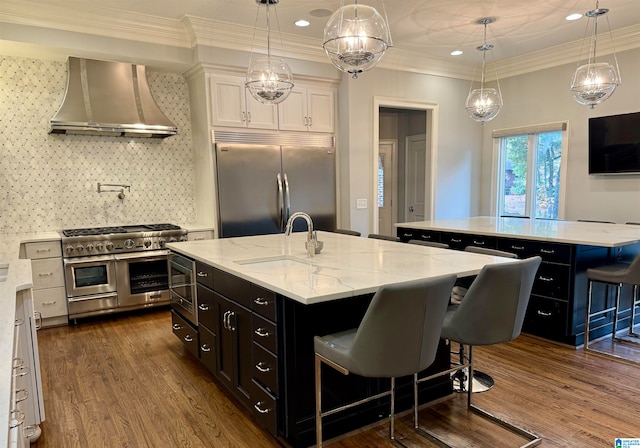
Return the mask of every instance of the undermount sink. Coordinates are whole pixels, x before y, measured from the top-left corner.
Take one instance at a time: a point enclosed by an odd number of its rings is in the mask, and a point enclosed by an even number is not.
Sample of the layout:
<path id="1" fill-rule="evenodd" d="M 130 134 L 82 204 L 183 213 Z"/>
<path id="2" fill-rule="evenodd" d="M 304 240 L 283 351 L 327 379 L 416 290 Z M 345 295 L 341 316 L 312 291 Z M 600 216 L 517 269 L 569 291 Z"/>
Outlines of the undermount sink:
<path id="1" fill-rule="evenodd" d="M 252 267 L 277 268 L 284 268 L 296 266 L 309 266 L 309 261 L 304 259 L 299 258 L 286 255 L 280 255 L 280 256 L 257 258 L 255 259 L 237 260 L 234 262 L 241 265 L 248 265 Z"/>
<path id="2" fill-rule="evenodd" d="M 9 267 L 7 263 L 6 265 L 0 265 L 0 282 L 2 282 L 6 281 L 7 276 Z"/>

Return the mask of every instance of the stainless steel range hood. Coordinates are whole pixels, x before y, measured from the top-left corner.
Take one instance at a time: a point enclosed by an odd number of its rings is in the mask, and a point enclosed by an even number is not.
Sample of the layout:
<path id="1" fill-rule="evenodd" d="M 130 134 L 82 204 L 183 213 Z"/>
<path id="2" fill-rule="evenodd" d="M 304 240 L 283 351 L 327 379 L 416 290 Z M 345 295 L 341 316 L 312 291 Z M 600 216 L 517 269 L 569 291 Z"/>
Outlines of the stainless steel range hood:
<path id="1" fill-rule="evenodd" d="M 102 61 L 69 57 L 67 86 L 63 102 L 55 116 L 51 119 L 49 133 L 58 134 L 81 134 L 134 137 L 163 138 L 177 134 L 177 128 L 163 113 L 157 105 L 150 91 L 147 83 L 145 66 L 118 62 Z"/>

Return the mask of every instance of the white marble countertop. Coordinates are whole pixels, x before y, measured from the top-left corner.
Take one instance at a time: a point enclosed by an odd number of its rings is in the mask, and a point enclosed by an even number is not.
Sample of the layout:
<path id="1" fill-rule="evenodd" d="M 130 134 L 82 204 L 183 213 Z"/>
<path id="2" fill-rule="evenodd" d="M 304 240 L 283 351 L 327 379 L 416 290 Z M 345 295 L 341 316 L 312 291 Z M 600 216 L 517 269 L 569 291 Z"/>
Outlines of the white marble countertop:
<path id="1" fill-rule="evenodd" d="M 490 235 L 540 241 L 607 247 L 617 247 L 640 242 L 640 226 L 620 224 L 612 224 L 518 218 L 502 218 L 480 216 L 456 219 L 398 223 L 395 227 L 400 227 L 423 230 L 435 230 L 484 235 Z"/>
<path id="2" fill-rule="evenodd" d="M 476 275 L 485 264 L 514 261 L 503 258 L 450 250 L 350 236 L 326 232 L 318 232 L 318 239 L 325 243 L 321 253 L 310 259 L 305 250 L 306 232 L 297 232 L 288 237 L 281 234 L 173 243 L 166 245 L 170 249 L 281 294 L 304 304 L 311 304 L 375 292 L 382 285 L 453 273 L 461 276 Z"/>
<path id="3" fill-rule="evenodd" d="M 30 260 L 21 260 L 15 259 L 8 262 L 0 262 L 0 268 L 9 267 L 5 276 L 0 277 L 0 291 L 0 429 L 0 447 L 6 447 L 8 443 L 8 427 L 9 415 L 12 401 L 11 390 L 13 367 L 14 330 L 16 298 L 16 292 L 32 287 L 31 265 Z"/>

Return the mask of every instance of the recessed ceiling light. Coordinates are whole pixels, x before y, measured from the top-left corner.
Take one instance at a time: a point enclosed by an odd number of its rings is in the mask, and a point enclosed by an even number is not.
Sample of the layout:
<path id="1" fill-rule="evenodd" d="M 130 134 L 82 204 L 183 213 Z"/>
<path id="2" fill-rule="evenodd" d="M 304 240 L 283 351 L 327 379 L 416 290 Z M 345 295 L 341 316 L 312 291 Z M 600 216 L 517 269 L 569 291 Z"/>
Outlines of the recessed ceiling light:
<path id="1" fill-rule="evenodd" d="M 455 50 L 451 52 L 450 55 L 454 56 L 458 56 L 463 54 L 463 51 L 459 50 Z"/>
<path id="2" fill-rule="evenodd" d="M 305 27 L 310 25 L 310 22 L 304 19 L 300 19 L 295 21 L 295 25 L 299 27 Z"/>
<path id="3" fill-rule="evenodd" d="M 568 15 L 565 19 L 568 21 L 572 21 L 580 19 L 583 15 L 580 13 L 575 13 Z"/>

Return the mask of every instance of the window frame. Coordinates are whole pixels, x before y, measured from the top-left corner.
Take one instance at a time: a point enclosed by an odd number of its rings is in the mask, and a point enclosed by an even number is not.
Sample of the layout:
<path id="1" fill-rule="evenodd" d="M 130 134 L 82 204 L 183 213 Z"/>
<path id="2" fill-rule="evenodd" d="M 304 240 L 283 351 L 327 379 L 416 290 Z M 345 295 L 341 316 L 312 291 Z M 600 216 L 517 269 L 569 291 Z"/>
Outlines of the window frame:
<path id="1" fill-rule="evenodd" d="M 492 163 L 491 186 L 491 213 L 493 217 L 499 215 L 500 196 L 503 191 L 504 180 L 502 176 L 504 172 L 504 138 L 522 135 L 528 135 L 527 173 L 526 202 L 526 218 L 535 218 L 534 199 L 537 165 L 534 163 L 538 134 L 547 132 L 562 131 L 562 143 L 560 171 L 560 181 L 558 197 L 558 215 L 556 219 L 561 220 L 565 218 L 568 156 L 569 152 L 569 121 L 557 122 L 503 129 L 497 129 L 492 132 Z"/>

